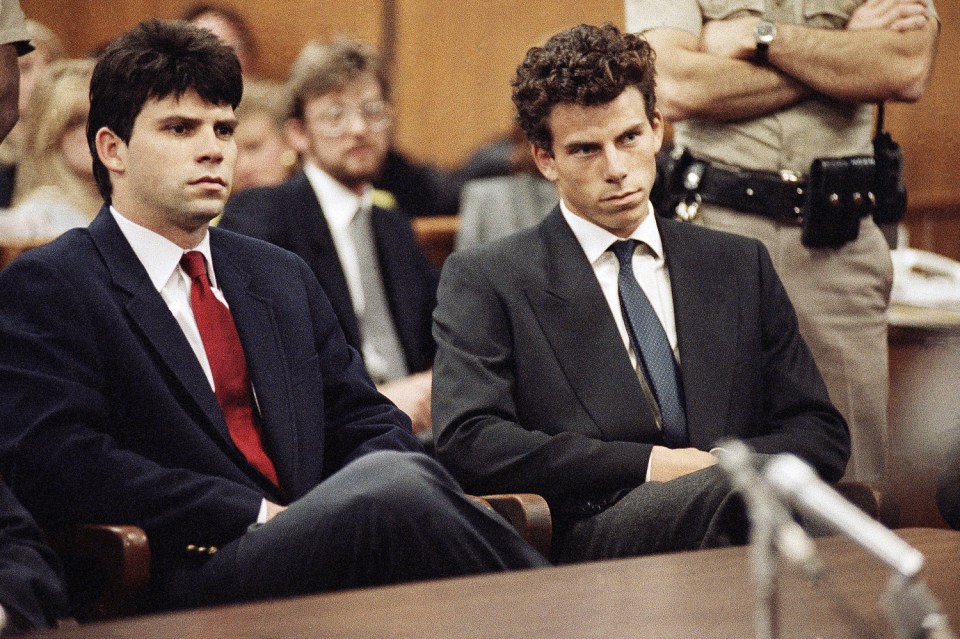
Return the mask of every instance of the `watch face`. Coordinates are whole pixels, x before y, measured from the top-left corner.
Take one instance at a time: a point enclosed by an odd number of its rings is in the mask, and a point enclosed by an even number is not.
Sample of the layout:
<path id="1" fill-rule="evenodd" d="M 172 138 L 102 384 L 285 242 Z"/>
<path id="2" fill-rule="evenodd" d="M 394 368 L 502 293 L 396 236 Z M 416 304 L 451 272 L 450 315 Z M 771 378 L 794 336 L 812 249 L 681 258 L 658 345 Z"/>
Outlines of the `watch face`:
<path id="1" fill-rule="evenodd" d="M 755 35 L 758 42 L 768 44 L 776 37 L 776 28 L 773 23 L 762 19 L 755 27 Z"/>

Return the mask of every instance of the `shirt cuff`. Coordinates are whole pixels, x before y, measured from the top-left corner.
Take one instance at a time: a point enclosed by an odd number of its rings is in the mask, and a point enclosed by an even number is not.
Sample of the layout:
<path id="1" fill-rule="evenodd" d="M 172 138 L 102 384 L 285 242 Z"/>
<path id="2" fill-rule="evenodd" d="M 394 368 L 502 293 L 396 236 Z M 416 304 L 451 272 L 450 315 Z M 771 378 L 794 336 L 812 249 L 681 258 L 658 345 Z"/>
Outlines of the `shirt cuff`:
<path id="1" fill-rule="evenodd" d="M 267 522 L 268 517 L 268 513 L 267 500 L 263 499 L 260 507 L 256 522 L 258 524 L 263 524 Z"/>

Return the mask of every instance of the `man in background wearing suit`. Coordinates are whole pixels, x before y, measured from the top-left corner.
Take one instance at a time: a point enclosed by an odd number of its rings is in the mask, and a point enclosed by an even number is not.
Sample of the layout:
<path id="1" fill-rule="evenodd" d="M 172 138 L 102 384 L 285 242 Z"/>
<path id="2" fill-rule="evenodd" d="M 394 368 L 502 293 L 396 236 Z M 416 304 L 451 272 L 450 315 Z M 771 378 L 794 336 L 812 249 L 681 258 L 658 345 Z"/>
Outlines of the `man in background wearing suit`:
<path id="1" fill-rule="evenodd" d="M 622 34 L 613 26 L 580 26 L 556 35 L 528 53 L 513 82 L 513 98 L 540 171 L 557 186 L 562 203 L 538 226 L 495 243 L 453 254 L 444 266 L 434 320 L 438 345 L 434 398 L 435 440 L 439 457 L 469 489 L 538 492 L 548 499 L 555 519 L 554 552 L 559 562 L 580 561 L 743 542 L 747 528 L 741 502 L 733 498 L 711 451 L 724 438 L 741 438 L 761 453 L 793 452 L 811 463 L 827 481 L 841 477 L 850 451 L 846 424 L 829 401 L 822 379 L 797 329 L 797 318 L 760 242 L 656 218 L 649 200 L 664 124 L 655 107 L 653 53 L 643 37 Z"/>
<path id="2" fill-rule="evenodd" d="M 260 241 L 208 227 L 228 198 L 236 155 L 234 111 L 243 90 L 236 54 L 206 31 L 183 22 L 146 21 L 108 46 L 93 72 L 88 133 L 96 178 L 106 202 L 95 221 L 19 258 L 0 275 L 0 472 L 42 525 L 128 522 L 146 529 L 151 545 L 153 601 L 162 608 L 222 603 L 537 565 L 544 561 L 502 521 L 473 506 L 450 476 L 420 449 L 406 416 L 375 390 L 356 351 L 348 346 L 330 304 L 306 264 L 293 254 Z"/>
<path id="3" fill-rule="evenodd" d="M 360 351 L 368 372 L 383 392 L 413 419 L 415 433 L 430 432 L 431 365 L 436 347 L 431 336 L 431 315 L 436 303 L 437 275 L 417 244 L 407 216 L 398 209 L 388 209 L 378 202 L 385 193 L 373 190 L 373 182 L 382 169 L 391 141 L 392 116 L 386 72 L 375 52 L 366 44 L 341 38 L 329 44 L 313 42 L 306 46 L 293 66 L 288 84 L 290 99 L 289 140 L 305 160 L 305 170 L 283 185 L 246 191 L 229 200 L 220 226 L 271 242 L 301 256 L 313 270 L 331 302 L 350 345 Z"/>

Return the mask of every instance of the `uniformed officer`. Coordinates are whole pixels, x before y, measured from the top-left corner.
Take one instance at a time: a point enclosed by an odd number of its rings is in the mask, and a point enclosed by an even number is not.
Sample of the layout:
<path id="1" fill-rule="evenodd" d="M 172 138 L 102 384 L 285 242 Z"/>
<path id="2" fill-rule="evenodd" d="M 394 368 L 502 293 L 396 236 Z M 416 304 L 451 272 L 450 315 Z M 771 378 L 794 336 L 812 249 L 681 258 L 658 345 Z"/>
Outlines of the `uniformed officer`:
<path id="1" fill-rule="evenodd" d="M 867 207 L 843 209 L 850 218 L 846 235 L 826 239 L 805 235 L 801 225 L 805 216 L 812 220 L 810 198 L 816 187 L 807 182 L 815 159 L 824 172 L 819 182 L 842 187 L 856 183 L 861 158 L 873 156 L 873 102 L 917 100 L 929 81 L 940 26 L 931 0 L 626 0 L 627 30 L 644 32 L 657 53 L 658 103 L 666 119 L 675 122 L 675 144 L 701 162 L 688 181 L 691 208 L 679 207 L 705 225 L 761 239 L 767 246 L 799 316 L 801 331 L 813 352 L 834 402 L 849 423 L 853 447 L 846 478 L 880 481 L 885 475 L 887 386 L 887 310 L 893 272 L 887 246 Z M 852 203 L 871 202 L 869 191 L 853 185 L 846 194 Z M 821 193 L 827 203 L 834 191 Z M 828 226 L 838 218 L 827 216 Z"/>

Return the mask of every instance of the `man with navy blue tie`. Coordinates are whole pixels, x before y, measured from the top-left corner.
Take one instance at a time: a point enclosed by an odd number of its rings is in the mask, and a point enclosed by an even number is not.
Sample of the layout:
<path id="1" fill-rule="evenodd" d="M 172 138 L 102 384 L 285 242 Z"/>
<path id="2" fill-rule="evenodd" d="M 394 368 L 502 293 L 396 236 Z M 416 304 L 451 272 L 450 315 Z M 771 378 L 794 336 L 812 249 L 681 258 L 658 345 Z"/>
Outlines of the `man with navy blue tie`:
<path id="1" fill-rule="evenodd" d="M 158 608 L 191 607 L 540 565 L 545 561 L 502 520 L 474 506 L 440 465 L 423 453 L 406 416 L 375 389 L 356 350 L 348 346 L 333 310 L 308 266 L 299 257 L 270 244 L 209 226 L 228 200 L 236 155 L 234 111 L 243 89 L 237 56 L 209 32 L 184 23 L 151 20 L 120 37 L 106 48 L 93 72 L 88 132 L 97 183 L 106 202 L 95 221 L 17 259 L 0 274 L 0 472 L 42 526 L 127 522 L 145 528 L 151 545 L 151 600 Z"/>
<path id="2" fill-rule="evenodd" d="M 742 438 L 760 453 L 795 453 L 810 462 L 826 480 L 839 480 L 849 455 L 849 436 L 843 419 L 829 401 L 823 381 L 797 329 L 796 315 L 761 243 L 658 218 L 649 201 L 664 124 L 655 104 L 653 54 L 643 37 L 620 33 L 615 27 L 579 25 L 530 50 L 513 81 L 513 99 L 539 169 L 559 189 L 561 204 L 538 226 L 492 244 L 454 254 L 443 267 L 434 327 L 437 344 L 433 409 L 437 455 L 470 490 L 539 492 L 549 500 L 555 523 L 554 554 L 561 563 L 715 546 L 745 541 L 747 526 L 742 503 L 732 495 L 711 451 L 725 438 Z"/>

